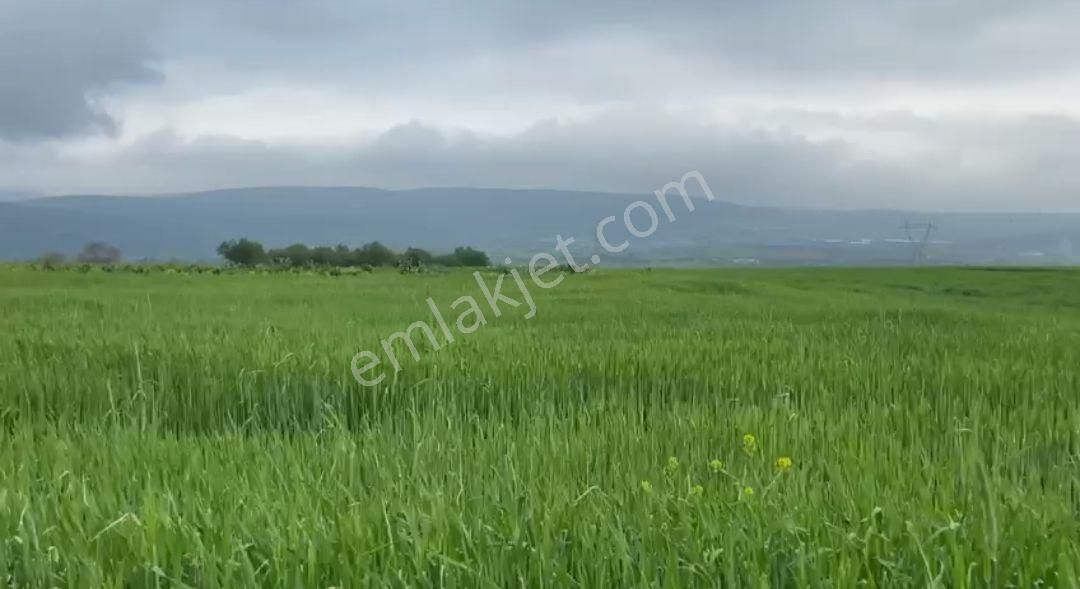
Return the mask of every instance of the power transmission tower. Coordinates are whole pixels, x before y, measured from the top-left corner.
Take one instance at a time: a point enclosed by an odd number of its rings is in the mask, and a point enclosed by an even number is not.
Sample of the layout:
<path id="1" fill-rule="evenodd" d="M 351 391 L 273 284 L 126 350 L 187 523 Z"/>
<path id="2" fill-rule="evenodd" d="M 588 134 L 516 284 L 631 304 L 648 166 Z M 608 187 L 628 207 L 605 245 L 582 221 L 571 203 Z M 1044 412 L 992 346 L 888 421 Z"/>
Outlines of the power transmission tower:
<path id="1" fill-rule="evenodd" d="M 916 223 L 906 222 L 901 227 L 906 233 L 909 243 L 912 247 L 912 260 L 913 264 L 921 264 L 925 259 L 925 252 L 926 246 L 930 238 L 936 227 L 933 223 Z"/>

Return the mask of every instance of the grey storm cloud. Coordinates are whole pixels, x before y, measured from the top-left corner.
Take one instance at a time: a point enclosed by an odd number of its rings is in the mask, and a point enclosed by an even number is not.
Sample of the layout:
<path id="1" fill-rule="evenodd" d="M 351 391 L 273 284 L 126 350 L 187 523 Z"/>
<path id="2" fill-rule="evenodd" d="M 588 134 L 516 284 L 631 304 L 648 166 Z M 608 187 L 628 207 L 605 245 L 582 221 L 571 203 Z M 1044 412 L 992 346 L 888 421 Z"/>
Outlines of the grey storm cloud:
<path id="1" fill-rule="evenodd" d="M 229 52 L 231 35 L 241 29 L 261 40 L 234 55 L 261 60 L 260 54 L 276 42 L 289 49 L 293 66 L 353 63 L 361 70 L 400 60 L 439 59 L 462 54 L 504 51 L 608 34 L 631 34 L 683 55 L 746 71 L 781 76 L 866 76 L 870 81 L 892 78 L 947 80 L 1023 76 L 1078 65 L 1074 25 L 1080 15 L 1080 5 L 1071 0 L 884 0 L 876 2 L 841 0 L 736 2 L 711 0 L 670 3 L 651 0 L 529 1 L 479 0 L 458 3 L 430 2 L 312 0 L 308 2 L 234 3 L 193 1 L 182 5 L 200 28 L 191 37 L 205 36 L 206 26 L 217 27 L 219 44 L 202 45 L 209 51 Z"/>
<path id="2" fill-rule="evenodd" d="M 65 160 L 62 156 L 35 157 L 33 165 L 0 159 L 0 172 L 32 183 L 60 177 L 74 178 L 83 192 L 116 190 L 115 175 L 123 173 L 125 193 L 145 194 L 260 185 L 364 185 L 394 188 L 433 186 L 538 187 L 646 193 L 689 170 L 700 170 L 723 200 L 789 207 L 894 208 L 1019 211 L 1041 209 L 1080 211 L 1075 189 L 1080 183 L 1080 122 L 1071 119 L 1036 117 L 1011 120 L 969 119 L 926 120 L 900 113 L 864 118 L 844 118 L 848 128 L 894 128 L 907 118 L 918 136 L 940 150 L 922 159 L 895 161 L 862 158 L 853 146 L 842 140 L 817 141 L 795 134 L 698 123 L 661 114 L 632 110 L 607 114 L 581 122 L 544 121 L 516 135 L 488 138 L 465 132 L 449 134 L 418 121 L 394 127 L 370 141 L 334 148 L 275 144 L 220 135 L 185 139 L 165 131 L 150 135 L 108 159 L 85 164 Z M 776 112 L 778 122 L 795 117 L 834 119 L 839 115 L 817 112 Z M 978 160 L 957 171 L 958 159 Z M 77 186 L 53 186 L 54 190 L 77 191 Z"/>
<path id="3" fill-rule="evenodd" d="M 694 168 L 713 178 L 732 201 L 797 206 L 903 206 L 968 209 L 1077 209 L 1080 188 L 1080 128 L 1074 116 L 1051 105 L 1066 103 L 1080 81 L 1080 53 L 1075 36 L 1080 4 L 1072 0 L 1030 0 L 739 1 L 561 0 L 441 2 L 298 0 L 222 2 L 218 0 L 6 0 L 0 3 L 0 185 L 54 192 L 164 192 L 268 184 L 468 185 L 565 188 L 642 192 Z M 255 139 L 206 130 L 228 117 L 212 110 L 214 99 L 242 94 L 248 88 L 340 91 L 343 98 L 405 107 L 372 125 L 366 137 Z M 914 91 L 959 92 L 975 102 L 986 87 L 1020 96 L 1020 114 L 917 114 L 902 107 L 852 114 L 865 90 L 900 88 Z M 696 107 L 733 96 L 751 104 L 742 117 L 684 116 L 666 108 L 689 96 Z M 495 132 L 452 122 L 455 109 L 475 109 L 468 121 L 517 107 L 514 130 Z M 131 103 L 142 108 L 141 131 L 103 149 L 80 149 L 80 142 L 122 134 Z M 175 114 L 190 104 L 209 106 L 211 115 L 192 133 Z M 1056 97 L 1025 90 L 1031 81 L 1070 80 Z M 787 98 L 784 108 L 753 103 L 761 96 Z M 546 101 L 556 106 L 530 110 L 519 105 Z M 344 109 L 359 119 L 368 111 Z"/>
<path id="4" fill-rule="evenodd" d="M 109 132 L 116 123 L 93 104 L 92 93 L 105 90 L 112 84 L 154 81 L 158 75 L 148 64 L 154 53 L 146 36 L 151 17 L 140 3 L 114 0 L 90 3 L 80 0 L 7 0 L 0 4 L 0 138 L 25 139 L 56 137 L 77 133 Z"/>
<path id="5" fill-rule="evenodd" d="M 871 3 L 833 0 L 740 2 L 714 1 L 666 3 L 645 0 L 573 2 L 566 0 L 513 2 L 480 0 L 471 3 L 327 0 L 256 2 L 103 0 L 91 3 L 78 0 L 8 0 L 0 5 L 0 138 L 21 139 L 107 130 L 115 123 L 94 106 L 92 95 L 115 84 L 153 82 L 157 77 L 152 63 L 203 55 L 236 67 L 360 79 L 417 62 L 436 64 L 453 56 L 493 54 L 610 34 L 631 35 L 686 59 L 765 77 L 821 80 L 837 76 L 874 82 L 894 78 L 947 80 L 1022 76 L 1080 65 L 1073 24 L 1080 18 L 1080 3 L 1063 0 L 1038 0 L 1022 3 L 1000 0 L 889 0 Z"/>

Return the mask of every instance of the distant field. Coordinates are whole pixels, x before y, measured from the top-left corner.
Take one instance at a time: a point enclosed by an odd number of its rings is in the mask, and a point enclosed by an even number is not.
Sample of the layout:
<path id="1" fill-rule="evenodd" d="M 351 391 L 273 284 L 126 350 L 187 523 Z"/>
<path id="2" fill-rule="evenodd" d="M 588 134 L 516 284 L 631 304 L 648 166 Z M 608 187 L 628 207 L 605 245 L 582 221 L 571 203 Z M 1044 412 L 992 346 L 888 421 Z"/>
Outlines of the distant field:
<path id="1" fill-rule="evenodd" d="M 570 276 L 550 291 L 535 290 L 537 317 L 514 308 L 437 352 L 427 348 L 376 389 L 359 386 L 349 370 L 353 355 L 417 320 L 430 320 L 427 296 L 445 308 L 460 295 L 481 296 L 468 272 L 422 275 L 131 274 L 0 267 L 0 576 L 4 585 L 43 587 L 308 587 L 949 586 L 1078 586 L 1080 572 L 1080 272 L 1071 270 L 859 269 L 699 271 L 606 271 Z"/>

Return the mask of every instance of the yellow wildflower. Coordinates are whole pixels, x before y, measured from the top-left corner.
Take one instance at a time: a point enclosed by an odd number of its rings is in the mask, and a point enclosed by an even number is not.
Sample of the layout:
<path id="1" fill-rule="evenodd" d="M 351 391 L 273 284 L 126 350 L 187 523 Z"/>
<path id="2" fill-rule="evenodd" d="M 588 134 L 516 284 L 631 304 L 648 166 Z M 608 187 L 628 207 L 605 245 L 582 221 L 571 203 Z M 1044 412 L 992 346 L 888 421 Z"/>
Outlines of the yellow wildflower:
<path id="1" fill-rule="evenodd" d="M 748 433 L 743 436 L 743 444 L 744 450 L 748 453 L 752 453 L 756 451 L 757 447 L 757 442 L 755 436 L 752 434 Z"/>
<path id="2" fill-rule="evenodd" d="M 690 488 L 690 497 L 700 497 L 703 495 L 704 489 L 701 485 L 695 485 Z"/>
<path id="3" fill-rule="evenodd" d="M 669 474 L 674 474 L 678 470 L 680 466 L 680 462 L 676 457 L 672 456 L 673 457 L 669 457 L 667 464 L 666 469 Z"/>
<path id="4" fill-rule="evenodd" d="M 640 485 L 643 492 L 647 494 L 653 494 L 653 487 L 650 481 L 646 480 L 642 480 Z"/>
<path id="5" fill-rule="evenodd" d="M 751 499 L 754 495 L 754 490 L 751 486 L 746 486 L 743 490 L 743 496 L 747 499 Z"/>
<path id="6" fill-rule="evenodd" d="M 777 470 L 783 473 L 788 472 L 793 467 L 793 462 L 791 458 L 786 456 L 778 458 L 775 463 Z"/>
<path id="7" fill-rule="evenodd" d="M 709 467 L 712 472 L 717 473 L 722 471 L 724 467 L 724 463 L 719 459 L 714 459 L 709 463 Z"/>

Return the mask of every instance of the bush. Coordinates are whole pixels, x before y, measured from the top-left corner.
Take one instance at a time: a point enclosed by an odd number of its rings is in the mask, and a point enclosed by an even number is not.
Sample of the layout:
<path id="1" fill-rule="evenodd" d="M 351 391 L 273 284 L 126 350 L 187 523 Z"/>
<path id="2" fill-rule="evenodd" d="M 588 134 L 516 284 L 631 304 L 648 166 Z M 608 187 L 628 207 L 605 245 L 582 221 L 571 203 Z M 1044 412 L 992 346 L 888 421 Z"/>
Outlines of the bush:
<path id="1" fill-rule="evenodd" d="M 104 242 L 91 242 L 86 244 L 81 252 L 77 255 L 77 261 L 86 264 L 113 264 L 118 262 L 123 258 L 119 249 Z"/>
<path id="2" fill-rule="evenodd" d="M 39 262 L 43 269 L 50 270 L 58 269 L 65 264 L 66 260 L 64 255 L 56 252 L 51 252 L 43 255 Z"/>

